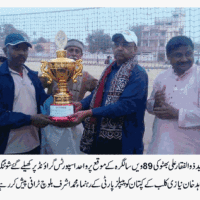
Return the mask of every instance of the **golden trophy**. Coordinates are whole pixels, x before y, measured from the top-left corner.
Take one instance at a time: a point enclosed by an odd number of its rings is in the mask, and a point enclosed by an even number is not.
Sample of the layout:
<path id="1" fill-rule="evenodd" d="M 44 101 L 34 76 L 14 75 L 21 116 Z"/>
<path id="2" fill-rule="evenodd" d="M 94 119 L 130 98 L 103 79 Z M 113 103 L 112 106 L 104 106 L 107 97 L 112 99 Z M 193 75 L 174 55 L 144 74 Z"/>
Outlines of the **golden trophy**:
<path id="1" fill-rule="evenodd" d="M 55 39 L 57 47 L 60 49 L 56 51 L 57 57 L 58 58 L 50 60 L 50 62 L 45 61 L 41 61 L 42 65 L 41 66 L 42 77 L 46 77 L 50 80 L 46 83 L 51 84 L 53 80 L 57 82 L 58 86 L 58 92 L 53 96 L 54 100 L 52 105 L 50 105 L 50 119 L 57 122 L 64 122 L 69 120 L 68 117 L 74 113 L 74 110 L 72 102 L 72 96 L 67 87 L 67 83 L 71 78 L 74 84 L 75 83 L 77 82 L 76 77 L 82 75 L 82 71 L 83 67 L 81 63 L 83 61 L 80 59 L 76 61 L 75 60 L 66 58 L 67 52 L 64 48 L 66 46 L 67 42 L 67 37 L 63 31 L 59 31 L 56 36 L 56 39 Z"/>

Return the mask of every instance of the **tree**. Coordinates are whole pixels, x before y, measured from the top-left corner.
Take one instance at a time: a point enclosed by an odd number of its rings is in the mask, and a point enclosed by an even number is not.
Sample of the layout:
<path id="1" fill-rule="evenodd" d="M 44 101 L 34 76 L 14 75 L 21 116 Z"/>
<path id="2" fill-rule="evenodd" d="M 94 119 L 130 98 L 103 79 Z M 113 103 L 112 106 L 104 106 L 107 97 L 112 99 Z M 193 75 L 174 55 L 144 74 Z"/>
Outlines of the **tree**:
<path id="1" fill-rule="evenodd" d="M 34 44 L 37 44 L 37 39 L 35 39 L 30 43 Z"/>
<path id="2" fill-rule="evenodd" d="M 34 39 L 32 42 L 32 44 L 43 43 L 47 43 L 51 41 L 48 39 L 46 39 L 42 37 L 41 37 L 37 39 Z"/>
<path id="3" fill-rule="evenodd" d="M 43 46 L 41 44 L 37 44 L 35 47 L 36 52 L 43 52 L 44 50 Z"/>
<path id="4" fill-rule="evenodd" d="M 39 39 L 38 37 L 37 43 L 47 43 L 47 40 L 45 38 L 41 37 Z"/>
<path id="5" fill-rule="evenodd" d="M 87 38 L 86 39 L 87 42 L 89 46 L 88 45 L 89 49 L 90 54 L 91 53 L 96 53 L 94 52 L 100 53 L 98 52 L 106 53 L 106 50 L 112 47 L 112 43 L 111 38 L 109 35 L 104 33 L 104 30 L 97 30 L 92 33 L 93 34 L 88 34 Z"/>
<path id="6" fill-rule="evenodd" d="M 137 46 L 141 46 L 141 40 L 142 30 L 144 29 L 145 25 L 135 25 L 137 26 L 133 26 L 129 29 L 134 32 L 135 32 L 136 35 L 138 39 L 138 43 Z"/>
<path id="7" fill-rule="evenodd" d="M 17 29 L 11 24 L 2 24 L 4 25 L 0 25 L 0 46 L 4 46 L 4 42 L 7 35 L 13 33 L 18 33 L 22 35 L 28 42 L 29 40 L 29 38 L 27 34 L 23 31 Z"/>

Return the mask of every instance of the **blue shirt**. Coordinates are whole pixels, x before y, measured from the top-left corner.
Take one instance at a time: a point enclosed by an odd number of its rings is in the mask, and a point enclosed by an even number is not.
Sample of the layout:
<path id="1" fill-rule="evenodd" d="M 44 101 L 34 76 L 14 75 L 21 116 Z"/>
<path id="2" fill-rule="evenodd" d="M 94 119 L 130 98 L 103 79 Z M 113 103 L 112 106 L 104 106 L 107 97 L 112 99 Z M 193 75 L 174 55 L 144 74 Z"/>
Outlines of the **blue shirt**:
<path id="1" fill-rule="evenodd" d="M 31 116 L 18 112 L 13 112 L 14 94 L 15 90 L 14 83 L 13 79 L 8 68 L 8 63 L 6 60 L 0 67 L 0 154 L 3 154 L 6 148 L 10 131 L 11 129 L 15 129 L 19 128 L 23 126 L 26 126 L 31 124 Z M 49 96 L 49 95 L 46 94 L 38 77 L 37 72 L 34 72 L 24 65 L 24 66 L 28 71 L 28 75 L 33 84 L 34 87 L 36 92 L 35 95 L 36 95 L 37 111 L 38 114 L 41 113 L 40 107 Z"/>
<path id="2" fill-rule="evenodd" d="M 146 72 L 143 68 L 138 65 L 135 66 L 129 79 L 129 81 L 126 86 L 118 101 L 115 103 L 105 106 L 106 97 L 108 92 L 110 88 L 110 84 L 115 75 L 120 68 L 115 63 L 110 74 L 108 76 L 104 87 L 104 91 L 102 103 L 101 107 L 96 108 L 92 109 L 93 116 L 98 118 L 97 125 L 97 135 L 98 135 L 100 128 L 101 117 L 114 118 L 124 116 L 124 121 L 122 133 L 122 141 L 121 154 L 143 154 L 143 146 L 144 122 L 144 117 L 148 92 L 148 77 Z M 89 106 L 94 93 L 94 90 L 90 95 L 81 101 L 84 110 L 89 109 Z"/>

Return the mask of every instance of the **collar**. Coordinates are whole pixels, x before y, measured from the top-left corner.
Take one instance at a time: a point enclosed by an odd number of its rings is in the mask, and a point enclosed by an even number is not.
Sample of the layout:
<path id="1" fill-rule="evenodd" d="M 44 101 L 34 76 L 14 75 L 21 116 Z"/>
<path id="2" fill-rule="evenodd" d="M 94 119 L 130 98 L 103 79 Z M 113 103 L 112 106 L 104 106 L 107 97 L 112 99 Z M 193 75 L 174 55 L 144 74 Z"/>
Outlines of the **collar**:
<path id="1" fill-rule="evenodd" d="M 117 66 L 117 63 L 114 61 L 115 62 L 111 63 L 113 69 L 118 69 L 122 66 L 121 65 Z"/>
<path id="2" fill-rule="evenodd" d="M 0 75 L 9 75 L 10 73 L 7 60 L 1 65 L 0 70 Z M 36 72 L 28 68 L 27 66 L 23 65 L 24 69 L 26 69 L 28 73 L 29 73 L 33 74 L 38 75 L 38 72 Z"/>
<path id="3" fill-rule="evenodd" d="M 14 70 L 9 67 L 8 68 L 10 72 L 10 73 L 17 74 L 19 75 L 20 73 Z M 26 71 L 24 72 L 28 72 L 27 71 L 23 65 L 22 72 Z"/>
<path id="4" fill-rule="evenodd" d="M 172 67 L 173 73 L 175 76 L 176 81 L 180 81 L 188 77 L 188 75 L 192 73 L 195 66 L 194 63 L 191 68 L 184 72 L 184 74 L 183 74 L 180 76 L 179 77 L 176 73 L 175 75 L 174 71 Z"/>

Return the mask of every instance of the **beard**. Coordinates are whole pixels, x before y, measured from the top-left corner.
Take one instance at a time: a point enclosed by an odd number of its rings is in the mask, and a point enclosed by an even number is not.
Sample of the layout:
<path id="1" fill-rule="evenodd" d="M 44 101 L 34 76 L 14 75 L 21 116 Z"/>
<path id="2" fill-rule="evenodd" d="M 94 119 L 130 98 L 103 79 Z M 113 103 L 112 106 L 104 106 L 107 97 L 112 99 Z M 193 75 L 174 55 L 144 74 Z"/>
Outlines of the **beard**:
<path id="1" fill-rule="evenodd" d="M 192 61 L 188 61 L 188 62 L 183 63 L 179 62 L 175 64 L 177 65 L 173 67 L 174 71 L 177 75 L 182 75 L 183 74 L 192 67 L 193 63 Z"/>
<path id="2" fill-rule="evenodd" d="M 19 56 L 15 57 L 11 57 L 7 60 L 11 61 L 9 62 L 15 65 L 20 65 L 24 64 L 27 58 L 24 56 Z"/>

